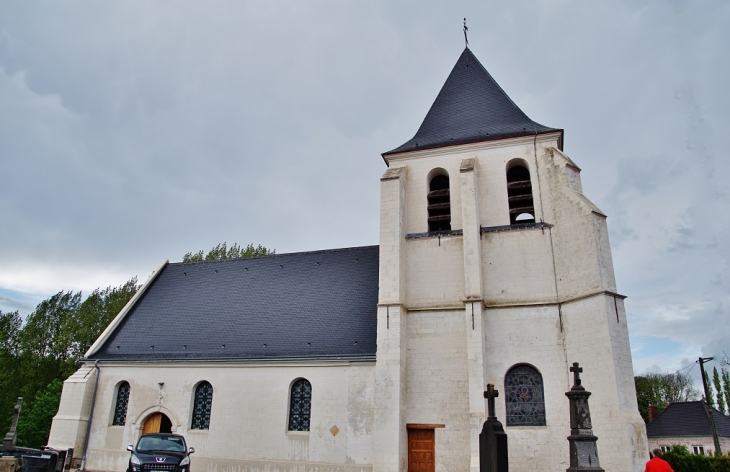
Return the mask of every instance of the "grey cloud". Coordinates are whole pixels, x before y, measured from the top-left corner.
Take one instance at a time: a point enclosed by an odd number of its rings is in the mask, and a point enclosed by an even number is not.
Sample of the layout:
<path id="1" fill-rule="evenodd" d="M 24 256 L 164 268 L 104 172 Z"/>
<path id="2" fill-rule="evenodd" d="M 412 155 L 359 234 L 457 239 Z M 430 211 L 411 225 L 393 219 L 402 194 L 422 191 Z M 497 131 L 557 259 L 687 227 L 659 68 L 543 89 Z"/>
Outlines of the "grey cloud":
<path id="1" fill-rule="evenodd" d="M 730 8 L 726 2 L 615 2 L 609 5 L 574 1 L 521 4 L 513 2 L 372 2 L 176 2 L 174 6 L 152 2 L 42 4 L 5 2 L 0 7 L 0 211 L 8 229 L 0 234 L 0 277 L 23 266 L 42 266 L 59 275 L 81 269 L 100 274 L 145 275 L 165 257 L 178 261 L 186 251 L 207 248 L 221 241 L 262 243 L 281 252 L 371 244 L 378 241 L 379 177 L 385 169 L 379 154 L 402 144 L 415 132 L 462 49 L 461 18 L 469 19 L 471 48 L 511 97 L 537 122 L 566 129 L 566 152 L 582 167 L 584 192 L 608 215 L 619 289 L 628 294 L 627 307 L 633 332 L 642 333 L 658 323 L 663 337 L 708 347 L 715 341 L 712 331 L 692 323 L 693 319 L 710 327 L 727 319 L 728 173 L 723 131 L 730 125 L 730 95 L 724 92 L 730 80 Z M 56 275 L 60 289 L 92 289 Z M 100 277 L 95 287 L 121 283 Z"/>

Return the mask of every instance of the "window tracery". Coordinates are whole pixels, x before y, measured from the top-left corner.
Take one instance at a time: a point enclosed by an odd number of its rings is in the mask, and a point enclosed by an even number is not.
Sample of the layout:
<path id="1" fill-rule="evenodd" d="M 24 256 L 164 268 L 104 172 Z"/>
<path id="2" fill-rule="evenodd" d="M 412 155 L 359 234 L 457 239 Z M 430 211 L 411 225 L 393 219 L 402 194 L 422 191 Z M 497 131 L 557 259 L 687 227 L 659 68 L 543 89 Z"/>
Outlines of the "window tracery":
<path id="1" fill-rule="evenodd" d="M 118 387 L 115 405 L 114 415 L 112 425 L 119 426 L 124 426 L 126 422 L 126 417 L 129 399 L 130 390 L 130 386 L 128 382 L 124 381 Z"/>
<path id="2" fill-rule="evenodd" d="M 197 429 L 206 430 L 210 429 L 210 421 L 212 405 L 213 389 L 211 384 L 207 381 L 203 381 L 196 387 L 194 400 L 191 429 Z"/>
<path id="3" fill-rule="evenodd" d="M 509 370 L 505 377 L 505 388 L 506 420 L 507 426 L 546 426 L 544 393 L 542 376 L 534 367 L 527 365 L 518 365 Z"/>
<path id="4" fill-rule="evenodd" d="M 290 395 L 289 431 L 310 431 L 311 403 L 312 390 L 310 382 L 305 379 L 299 379 L 292 384 Z"/>

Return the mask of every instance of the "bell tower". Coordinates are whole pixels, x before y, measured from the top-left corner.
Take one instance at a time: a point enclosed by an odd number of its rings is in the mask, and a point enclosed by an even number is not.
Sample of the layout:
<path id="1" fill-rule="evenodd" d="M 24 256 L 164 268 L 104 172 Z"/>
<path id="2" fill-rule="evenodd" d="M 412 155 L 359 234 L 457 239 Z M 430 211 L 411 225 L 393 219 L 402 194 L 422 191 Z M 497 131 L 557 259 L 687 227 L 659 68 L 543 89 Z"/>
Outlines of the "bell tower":
<path id="1" fill-rule="evenodd" d="M 375 375 L 375 423 L 379 425 L 374 446 L 381 456 L 373 463 L 376 470 L 405 470 L 409 455 L 407 431 L 414 425 L 444 425 L 435 429 L 435 454 L 444 464 L 479 471 L 478 435 L 486 416 L 483 392 L 488 382 L 505 391 L 505 398 L 497 404 L 497 416 L 504 422 L 509 439 L 512 470 L 529 470 L 528 457 L 555 468 L 568 468 L 568 457 L 563 456 L 570 415 L 564 393 L 569 386 L 568 365 L 578 361 L 599 377 L 585 381 L 606 387 L 606 391 L 593 388 L 597 406 L 593 420 L 600 450 L 602 435 L 622 446 L 600 454 L 607 469 L 641 471 L 646 447 L 636 403 L 623 299 L 616 291 L 604 214 L 583 195 L 578 166 L 563 153 L 563 130 L 535 123 L 514 103 L 467 47 L 462 53 L 414 137 L 382 156 L 388 167 L 381 180 L 380 267 L 378 321 L 378 348 Z M 532 380 L 533 384 L 507 386 L 516 366 Z M 515 403 L 514 392 L 524 386 L 523 404 Z"/>

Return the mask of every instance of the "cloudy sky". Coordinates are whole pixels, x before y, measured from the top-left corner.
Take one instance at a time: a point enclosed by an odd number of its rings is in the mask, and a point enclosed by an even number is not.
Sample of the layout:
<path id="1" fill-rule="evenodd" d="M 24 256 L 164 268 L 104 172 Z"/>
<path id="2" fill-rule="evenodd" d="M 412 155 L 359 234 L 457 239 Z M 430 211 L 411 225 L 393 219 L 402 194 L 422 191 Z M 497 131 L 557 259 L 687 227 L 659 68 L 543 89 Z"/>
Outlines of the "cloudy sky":
<path id="1" fill-rule="evenodd" d="M 0 3 L 0 253 L 0 310 L 28 314 L 39 301 L 57 292 L 119 285 L 136 274 L 142 282 L 163 260 L 180 261 L 184 252 L 208 249 L 219 242 L 259 243 L 283 252 L 378 244 L 379 178 L 385 168 L 380 154 L 412 138 L 463 48 L 462 18 L 467 16 L 471 49 L 518 105 L 536 122 L 565 129 L 565 150 L 582 169 L 584 191 L 608 216 L 619 291 L 626 294 L 635 371 L 676 370 L 702 355 L 730 353 L 730 155 L 722 136 L 730 134 L 730 3 L 724 0 L 587 2 L 582 0 L 515 1 L 207 1 L 43 2 L 6 0 Z"/>

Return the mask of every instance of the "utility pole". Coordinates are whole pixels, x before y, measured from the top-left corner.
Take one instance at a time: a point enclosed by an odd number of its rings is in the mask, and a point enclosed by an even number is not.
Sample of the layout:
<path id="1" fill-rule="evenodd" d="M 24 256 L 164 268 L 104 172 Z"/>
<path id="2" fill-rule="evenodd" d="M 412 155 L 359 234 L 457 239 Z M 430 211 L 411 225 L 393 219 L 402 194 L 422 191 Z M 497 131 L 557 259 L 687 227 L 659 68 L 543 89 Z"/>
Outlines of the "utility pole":
<path id="1" fill-rule="evenodd" d="M 715 449 L 715 455 L 722 455 L 718 436 L 714 420 L 712 409 L 710 405 L 710 400 L 708 392 L 707 380 L 706 375 L 704 368 L 704 362 L 707 362 L 713 360 L 713 357 L 704 358 L 700 357 L 699 360 L 703 384 L 705 395 L 705 399 L 707 410 L 709 416 L 711 428 L 712 431 Z"/>

